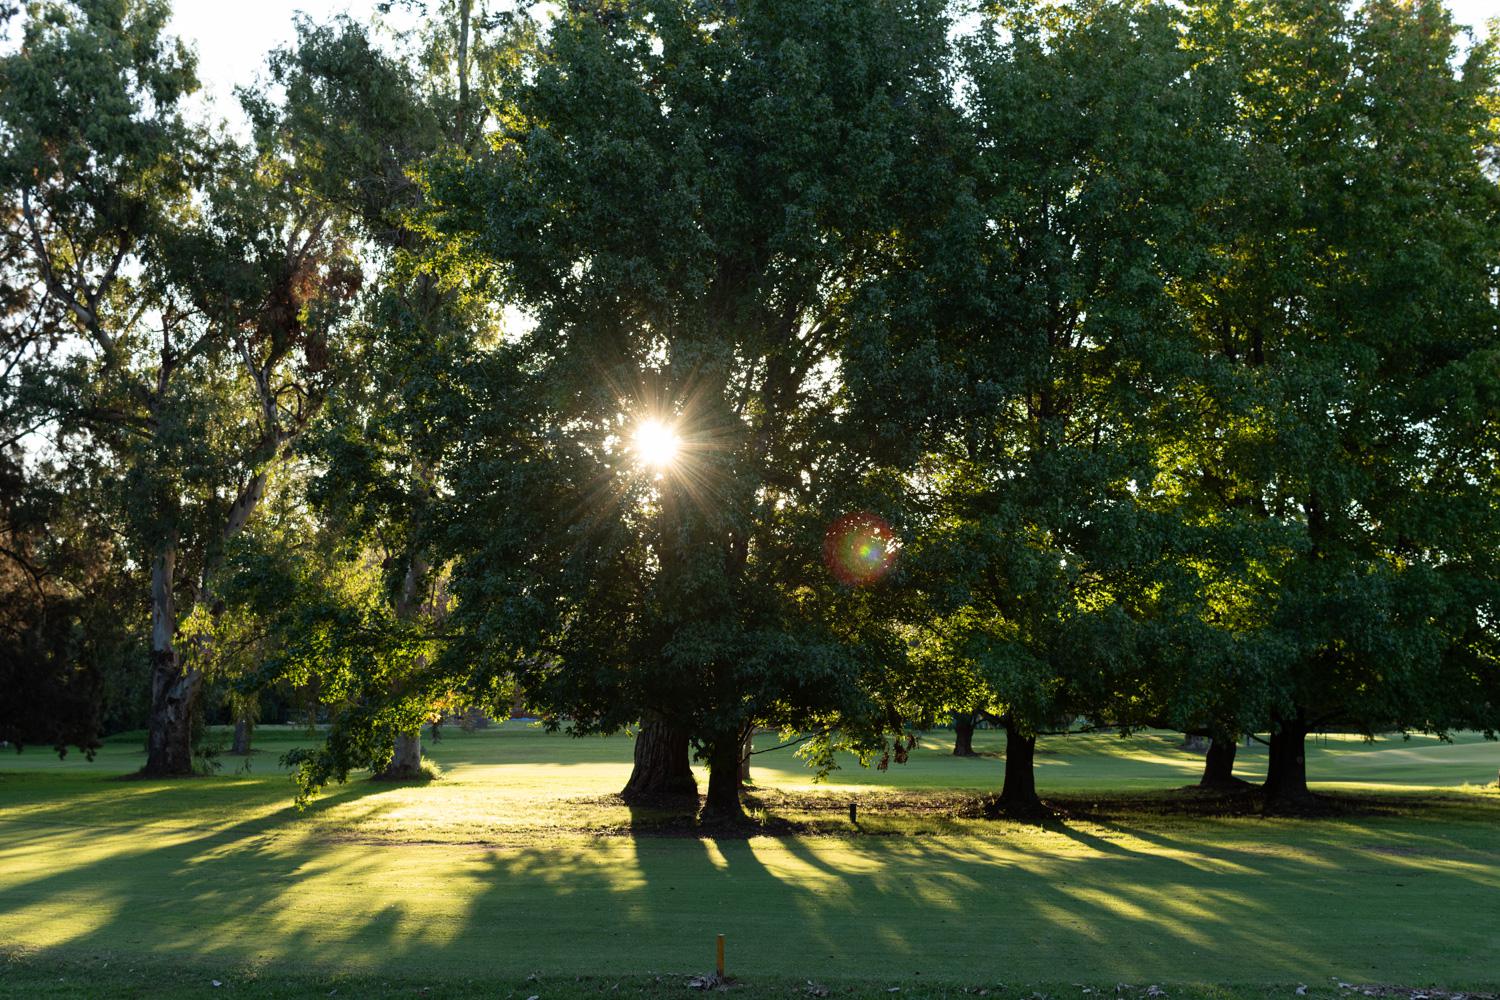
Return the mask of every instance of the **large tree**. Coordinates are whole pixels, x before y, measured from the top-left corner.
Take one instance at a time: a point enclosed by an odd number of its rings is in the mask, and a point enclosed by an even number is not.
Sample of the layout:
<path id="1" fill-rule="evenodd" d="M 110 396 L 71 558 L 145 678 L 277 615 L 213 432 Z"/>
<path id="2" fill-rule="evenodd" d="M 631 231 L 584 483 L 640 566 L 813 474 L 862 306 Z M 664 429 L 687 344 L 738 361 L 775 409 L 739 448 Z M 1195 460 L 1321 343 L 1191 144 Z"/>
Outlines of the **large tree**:
<path id="1" fill-rule="evenodd" d="M 241 531 L 262 497 L 268 472 L 316 412 L 331 374 L 329 332 L 357 283 L 335 213 L 305 199 L 282 173 L 287 159 L 271 149 L 237 147 L 186 121 L 181 103 L 196 87 L 191 54 L 163 32 L 169 8 L 148 0 L 37 4 L 29 13 L 21 48 L 0 62 L 0 181 L 19 201 L 33 279 L 71 324 L 70 345 L 49 374 L 55 446 L 99 492 L 104 516 L 113 518 L 136 563 L 149 573 L 151 705 L 146 773 L 168 775 L 190 772 L 192 719 L 202 676 L 190 649 L 178 643 L 179 623 L 199 604 L 211 605 L 225 545 Z"/>
<path id="2" fill-rule="evenodd" d="M 1277 656 L 1238 681 L 1227 715 L 1265 711 L 1270 732 L 1269 805 L 1297 805 L 1309 799 L 1303 745 L 1307 732 L 1332 725 L 1370 733 L 1392 728 L 1494 727 L 1496 670 L 1490 634 L 1496 598 L 1496 406 L 1497 268 L 1500 264 L 1500 191 L 1495 178 L 1497 67 L 1491 43 L 1465 50 L 1441 2 L 1373 0 L 1356 9 L 1336 0 L 1248 2 L 1212 6 L 1201 50 L 1238 68 L 1234 182 L 1220 208 L 1223 234 L 1215 273 L 1185 289 L 1215 378 L 1202 423 L 1211 430 L 1186 447 L 1191 492 L 1223 512 L 1224 530 L 1255 533 L 1262 539 L 1227 607 Z"/>
<path id="3" fill-rule="evenodd" d="M 535 391 L 524 418 L 498 426 L 488 397 L 478 395 L 466 465 L 454 475 L 464 499 L 453 523 L 461 656 L 517 663 L 528 697 L 579 732 L 615 730 L 643 718 L 669 720 L 687 734 L 711 767 L 705 818 L 740 818 L 739 773 L 746 732 L 757 724 L 872 736 L 890 723 L 866 682 L 904 649 L 887 623 L 861 611 L 870 592 L 840 581 L 822 563 L 826 535 L 844 515 L 881 503 L 871 436 L 849 423 L 839 364 L 862 325 L 854 304 L 867 281 L 888 263 L 947 143 L 946 20 L 938 2 L 769 1 L 745 3 L 614 2 L 569 4 L 519 69 L 514 97 L 500 110 L 492 154 L 440 185 L 441 225 L 499 271 L 506 289 L 536 320 L 514 349 Z M 879 564 L 895 549 L 894 537 L 876 519 L 843 521 Z M 844 555 L 845 538 L 826 546 Z"/>
<path id="4" fill-rule="evenodd" d="M 925 659 L 968 687 L 946 705 L 979 706 L 994 714 L 1008 732 L 1002 809 L 1025 813 L 1039 809 L 1032 764 L 1038 734 L 1070 726 L 1079 715 L 1098 723 L 1139 724 L 1148 693 L 1182 627 L 1197 620 L 1198 577 L 1185 558 L 1203 539 L 1158 486 L 1165 449 L 1184 419 L 1179 400 L 1194 391 L 1196 362 L 1188 315 L 1170 293 L 1174 284 L 1199 273 L 1207 259 L 1197 210 L 1216 190 L 1219 101 L 1214 74 L 1185 49 L 1181 13 L 1166 4 L 1015 5 L 983 22 L 967 51 L 964 101 L 974 149 L 967 162 L 973 195 L 899 295 L 916 303 L 885 353 L 921 362 L 889 368 L 881 394 L 895 422 L 904 408 L 928 418 L 915 428 L 930 456 L 913 492 L 924 526 L 912 557 L 927 605 L 920 626 Z"/>
<path id="5" fill-rule="evenodd" d="M 430 623 L 442 607 L 443 568 L 430 539 L 433 506 L 452 437 L 440 411 L 452 402 L 452 371 L 479 345 L 496 337 L 499 314 L 490 301 L 474 297 L 463 275 L 437 265 L 444 246 L 420 228 L 426 197 L 421 171 L 434 156 L 465 157 L 482 139 L 488 106 L 485 96 L 518 23 L 492 13 L 488 3 L 459 0 L 429 12 L 424 28 L 393 53 L 383 50 L 368 28 L 344 18 L 325 25 L 302 23 L 296 43 L 271 57 L 271 79 L 283 96 L 252 107 L 255 123 L 310 166 L 304 179 L 321 197 L 356 217 L 368 241 L 375 279 L 363 313 L 350 327 L 351 367 L 307 445 L 321 470 L 312 483 L 311 498 L 346 546 L 381 563 L 394 616 L 413 626 Z M 398 730 L 370 762 L 388 778 L 412 778 L 421 774 L 420 724 L 433 712 L 437 692 L 386 671 L 366 672 L 367 698 Z"/>

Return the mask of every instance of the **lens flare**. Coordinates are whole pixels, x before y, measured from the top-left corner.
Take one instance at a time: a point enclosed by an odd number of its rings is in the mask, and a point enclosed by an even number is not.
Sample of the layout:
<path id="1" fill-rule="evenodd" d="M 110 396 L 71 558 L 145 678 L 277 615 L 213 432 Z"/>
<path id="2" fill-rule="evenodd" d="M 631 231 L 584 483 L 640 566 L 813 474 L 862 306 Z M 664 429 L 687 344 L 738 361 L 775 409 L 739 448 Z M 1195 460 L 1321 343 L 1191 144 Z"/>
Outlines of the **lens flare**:
<path id="1" fill-rule="evenodd" d="M 632 437 L 633 449 L 639 461 L 645 465 L 661 471 L 672 465 L 678 454 L 681 442 L 675 430 L 659 420 L 647 419 L 638 424 Z"/>
<path id="2" fill-rule="evenodd" d="M 890 526 L 878 516 L 867 512 L 857 512 L 840 518 L 829 529 L 824 539 L 823 552 L 825 563 L 836 578 L 847 585 L 858 586 L 872 583 L 884 576 L 894 562 L 896 551 L 896 540 Z"/>

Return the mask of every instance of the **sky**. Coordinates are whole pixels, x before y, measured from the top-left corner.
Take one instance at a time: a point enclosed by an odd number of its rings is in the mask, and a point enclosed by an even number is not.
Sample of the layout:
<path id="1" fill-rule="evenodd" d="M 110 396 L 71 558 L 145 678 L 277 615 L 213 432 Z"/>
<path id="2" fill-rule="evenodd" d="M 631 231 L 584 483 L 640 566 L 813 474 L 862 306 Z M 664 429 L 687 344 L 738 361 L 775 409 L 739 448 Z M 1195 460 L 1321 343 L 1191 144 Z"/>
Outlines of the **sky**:
<path id="1" fill-rule="evenodd" d="M 234 86 L 252 83 L 263 66 L 267 53 L 294 39 L 296 15 L 303 13 L 315 21 L 325 21 L 343 12 L 365 21 L 372 16 L 377 0 L 184 0 L 175 0 L 170 30 L 196 49 L 199 57 L 198 73 L 206 97 L 225 115 L 235 116 Z"/>
<path id="2" fill-rule="evenodd" d="M 233 115 L 233 86 L 253 81 L 266 53 L 294 37 L 294 16 L 301 11 L 319 22 L 342 12 L 363 19 L 370 17 L 376 0 L 206 0 L 176 0 L 173 27 L 176 33 L 196 47 L 200 58 L 199 72 L 211 101 L 225 114 Z M 1447 0 L 1458 21 L 1479 27 L 1489 18 L 1500 16 L 1500 0 Z"/>

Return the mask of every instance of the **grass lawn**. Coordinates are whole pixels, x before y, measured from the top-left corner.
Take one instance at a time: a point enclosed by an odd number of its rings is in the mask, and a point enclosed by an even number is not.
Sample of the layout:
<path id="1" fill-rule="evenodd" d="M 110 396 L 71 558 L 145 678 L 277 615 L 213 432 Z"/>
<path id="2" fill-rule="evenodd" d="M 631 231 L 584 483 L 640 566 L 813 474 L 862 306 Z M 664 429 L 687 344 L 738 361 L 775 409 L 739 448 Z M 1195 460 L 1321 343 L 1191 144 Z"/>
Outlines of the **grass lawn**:
<path id="1" fill-rule="evenodd" d="M 952 758 L 948 733 L 930 733 L 907 765 L 880 772 L 847 767 L 817 786 L 788 750 L 755 756 L 754 775 L 770 811 L 799 825 L 797 835 L 706 839 L 644 826 L 650 819 L 610 800 L 629 774 L 628 738 L 575 740 L 512 724 L 471 735 L 449 729 L 431 751 L 442 777 L 427 785 L 390 786 L 358 778 L 298 813 L 277 756 L 306 736 L 265 727 L 248 773 L 231 757 L 216 777 L 165 782 L 115 779 L 141 765 L 139 737 L 111 741 L 93 763 L 36 749 L 0 759 L 0 996 L 413 996 L 573 997 L 609 995 L 692 997 L 686 976 L 711 969 L 714 933 L 724 932 L 740 997 L 844 995 L 905 996 L 1150 995 L 1245 997 L 1361 995 L 1337 983 L 1500 990 L 1500 745 L 1479 740 L 1317 740 L 1308 765 L 1320 789 L 1359 797 L 1347 814 L 1312 820 L 1170 813 L 1202 764 L 1169 734 L 1051 738 L 1039 748 L 1038 786 L 1064 798 L 1069 817 L 1042 827 L 953 816 L 961 797 L 998 790 L 1000 760 Z M 1242 752 L 1242 776 L 1264 771 L 1260 746 Z M 999 734 L 979 733 L 978 750 L 997 751 Z M 861 804 L 857 831 L 844 810 L 854 798 Z"/>

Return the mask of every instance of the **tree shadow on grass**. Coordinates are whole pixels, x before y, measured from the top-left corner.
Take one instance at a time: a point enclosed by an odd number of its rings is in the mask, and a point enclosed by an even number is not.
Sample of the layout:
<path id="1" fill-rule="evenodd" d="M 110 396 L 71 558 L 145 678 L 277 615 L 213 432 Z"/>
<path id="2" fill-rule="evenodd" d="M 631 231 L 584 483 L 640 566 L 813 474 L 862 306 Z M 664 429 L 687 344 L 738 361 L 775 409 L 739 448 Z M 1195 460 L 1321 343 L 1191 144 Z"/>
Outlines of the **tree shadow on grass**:
<path id="1" fill-rule="evenodd" d="M 727 935 L 730 974 L 856 978 L 943 977 L 979 981 L 1311 981 L 1313 976 L 1463 984 L 1462 956 L 1481 953 L 1500 931 L 1493 905 L 1500 869 L 1482 861 L 1498 837 L 1481 823 L 1413 829 L 1398 817 L 1360 817 L 1301 825 L 1248 819 L 1185 820 L 1182 829 L 1164 829 L 1160 817 L 1072 820 L 1036 827 L 997 822 L 942 836 L 666 836 L 634 814 L 624 835 L 513 840 L 512 845 L 351 842 L 327 836 L 332 815 L 369 829 L 397 802 L 383 785 L 360 781 L 333 790 L 304 812 L 264 805 L 260 791 L 239 788 L 255 814 L 234 818 L 235 786 L 227 781 L 219 818 L 205 816 L 218 800 L 142 825 L 134 834 L 96 800 L 67 826 L 67 802 L 33 802 L 54 824 L 0 818 L 0 935 L 70 953 L 150 954 L 247 965 L 278 963 L 441 976 L 706 972 L 712 967 L 714 935 Z M 1370 852 L 1368 844 L 1389 844 L 1405 853 Z"/>

